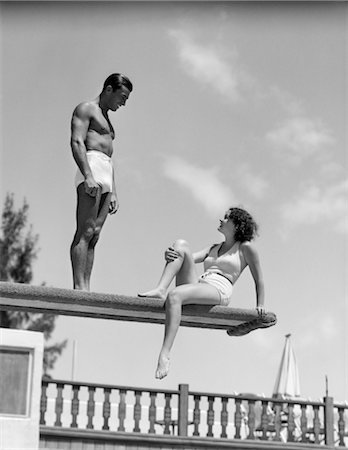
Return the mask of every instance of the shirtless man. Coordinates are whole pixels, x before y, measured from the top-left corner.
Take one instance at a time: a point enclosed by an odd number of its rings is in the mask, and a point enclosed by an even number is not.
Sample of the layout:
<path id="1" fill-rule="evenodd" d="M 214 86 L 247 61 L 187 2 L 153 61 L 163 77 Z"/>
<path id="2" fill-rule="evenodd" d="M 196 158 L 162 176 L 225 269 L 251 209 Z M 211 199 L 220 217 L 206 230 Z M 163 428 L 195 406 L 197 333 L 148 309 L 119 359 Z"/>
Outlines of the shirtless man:
<path id="1" fill-rule="evenodd" d="M 121 74 L 112 74 L 105 80 L 102 92 L 96 99 L 79 104 L 73 112 L 71 127 L 71 148 L 78 170 L 75 179 L 75 183 L 77 190 L 77 211 L 76 215 L 77 227 L 70 251 L 72 265 L 74 289 L 90 291 L 90 279 L 94 258 L 94 250 L 107 215 L 116 213 L 119 207 L 115 185 L 113 164 L 111 158 L 113 151 L 112 142 L 116 136 L 108 115 L 108 110 L 116 111 L 125 104 L 133 88 L 132 84 L 128 78 Z"/>

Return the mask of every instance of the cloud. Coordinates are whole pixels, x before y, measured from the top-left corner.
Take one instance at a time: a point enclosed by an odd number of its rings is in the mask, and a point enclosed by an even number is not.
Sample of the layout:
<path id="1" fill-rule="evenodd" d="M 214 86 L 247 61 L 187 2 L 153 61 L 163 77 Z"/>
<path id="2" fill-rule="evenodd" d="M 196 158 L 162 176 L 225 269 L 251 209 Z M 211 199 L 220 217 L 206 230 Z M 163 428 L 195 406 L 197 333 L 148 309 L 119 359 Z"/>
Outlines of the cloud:
<path id="1" fill-rule="evenodd" d="M 323 221 L 330 222 L 334 230 L 339 233 L 348 233 L 348 181 L 344 180 L 333 185 L 321 188 L 314 184 L 309 184 L 302 193 L 301 197 L 295 198 L 281 208 L 281 215 L 286 229 L 297 227 L 303 225 L 313 225 Z"/>
<path id="2" fill-rule="evenodd" d="M 303 319 L 299 325 L 299 329 L 301 329 L 301 347 L 312 347 L 320 341 L 322 340 L 328 343 L 333 340 L 337 339 L 342 334 L 341 323 L 337 318 L 328 314 L 327 310 L 323 311 L 314 311 L 309 315 L 303 318 Z"/>
<path id="3" fill-rule="evenodd" d="M 199 83 L 209 86 L 214 89 L 226 99 L 227 98 L 233 102 L 241 101 L 241 91 L 245 85 L 251 83 L 251 78 L 240 66 L 236 52 L 232 53 L 229 49 L 229 54 L 223 47 L 209 43 L 209 45 L 196 43 L 187 32 L 180 30 L 172 30 L 168 33 L 177 46 L 180 61 L 185 72 Z"/>
<path id="4" fill-rule="evenodd" d="M 252 172 L 250 168 L 245 164 L 239 166 L 236 172 L 238 179 L 243 186 L 244 190 L 248 192 L 253 198 L 260 199 L 264 198 L 266 192 L 270 184 L 262 177 L 258 174 Z"/>
<path id="5" fill-rule="evenodd" d="M 184 189 L 199 203 L 203 206 L 210 215 L 214 217 L 218 214 L 222 214 L 229 207 L 236 202 L 233 192 L 225 185 L 221 181 L 218 172 L 216 168 L 202 168 L 192 164 L 178 157 L 168 157 L 164 163 L 164 174 L 177 183 Z"/>
<path id="6" fill-rule="evenodd" d="M 277 86 L 271 86 L 269 92 L 270 98 L 275 99 L 285 112 L 289 113 L 289 114 L 297 116 L 303 114 L 304 110 L 303 102 L 295 97 L 294 95 L 281 88 Z"/>
<path id="7" fill-rule="evenodd" d="M 289 160 L 296 163 L 300 162 L 305 158 L 316 154 L 324 148 L 325 146 L 330 145 L 335 141 L 330 131 L 328 130 L 319 122 L 306 117 L 295 117 L 287 120 L 277 128 L 267 133 L 266 138 L 281 155 L 286 155 Z"/>

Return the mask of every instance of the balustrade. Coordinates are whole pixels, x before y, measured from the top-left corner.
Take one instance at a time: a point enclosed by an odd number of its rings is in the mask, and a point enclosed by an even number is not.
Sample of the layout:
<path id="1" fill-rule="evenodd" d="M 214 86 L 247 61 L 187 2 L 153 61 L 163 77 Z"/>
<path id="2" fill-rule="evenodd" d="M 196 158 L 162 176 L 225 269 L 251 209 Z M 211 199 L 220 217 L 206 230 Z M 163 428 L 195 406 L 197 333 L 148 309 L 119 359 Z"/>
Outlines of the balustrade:
<path id="1" fill-rule="evenodd" d="M 130 387 L 92 384 L 52 380 L 43 380 L 41 401 L 40 422 L 42 426 L 122 432 L 189 436 L 212 437 L 222 439 L 239 439 L 324 444 L 332 442 L 339 447 L 348 447 L 348 404 L 334 404 L 332 398 L 325 398 L 323 402 L 316 402 L 259 397 L 249 394 L 231 395 L 196 392 L 190 392 L 187 385 L 180 385 L 178 390 L 160 390 Z"/>

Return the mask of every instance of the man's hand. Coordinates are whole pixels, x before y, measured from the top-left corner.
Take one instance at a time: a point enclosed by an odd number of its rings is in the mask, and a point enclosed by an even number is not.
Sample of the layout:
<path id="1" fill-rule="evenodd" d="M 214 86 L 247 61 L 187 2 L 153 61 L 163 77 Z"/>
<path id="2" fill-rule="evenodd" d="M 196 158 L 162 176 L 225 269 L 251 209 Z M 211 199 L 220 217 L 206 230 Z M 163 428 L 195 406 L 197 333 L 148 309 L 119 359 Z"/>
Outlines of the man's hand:
<path id="1" fill-rule="evenodd" d="M 92 197 L 96 197 L 98 190 L 100 187 L 96 182 L 92 176 L 90 176 L 86 178 L 84 184 L 85 188 L 85 192 Z"/>
<path id="2" fill-rule="evenodd" d="M 115 194 L 112 194 L 111 197 L 111 199 L 109 207 L 109 214 L 114 214 L 118 211 L 119 207 L 119 203 L 117 198 Z"/>

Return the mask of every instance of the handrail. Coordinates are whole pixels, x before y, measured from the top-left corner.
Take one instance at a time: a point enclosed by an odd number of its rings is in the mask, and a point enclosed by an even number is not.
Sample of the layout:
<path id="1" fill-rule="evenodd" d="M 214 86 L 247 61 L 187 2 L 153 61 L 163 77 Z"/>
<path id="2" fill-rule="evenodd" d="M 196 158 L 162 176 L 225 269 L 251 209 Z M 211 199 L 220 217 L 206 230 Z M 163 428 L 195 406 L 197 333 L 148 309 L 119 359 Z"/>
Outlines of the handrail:
<path id="1" fill-rule="evenodd" d="M 230 394 L 190 391 L 187 384 L 180 384 L 177 390 L 158 389 L 129 386 L 122 386 L 61 380 L 43 379 L 42 384 L 41 413 L 41 426 L 71 428 L 77 430 L 102 430 L 111 432 L 156 434 L 203 437 L 225 439 L 273 441 L 320 445 L 347 447 L 348 415 L 348 405 L 335 403 L 332 397 L 325 397 L 322 402 L 299 399 L 279 399 L 248 394 Z M 47 411 L 50 417 L 46 419 Z"/>
<path id="2" fill-rule="evenodd" d="M 38 312 L 48 312 L 63 315 L 109 319 L 150 323 L 165 323 L 164 301 L 152 298 L 144 298 L 91 292 L 42 286 L 36 286 L 18 283 L 0 282 L 0 310 L 22 310 Z M 258 328 L 266 328 L 272 326 L 276 323 L 275 313 L 269 312 L 263 316 L 259 316 L 256 310 L 204 305 L 185 305 L 183 311 L 181 326 L 229 330 L 234 335 L 241 335 Z"/>
<path id="3" fill-rule="evenodd" d="M 150 393 L 159 393 L 157 392 L 172 394 L 177 394 L 179 390 L 171 389 L 163 389 L 159 390 L 154 388 L 141 387 L 137 386 L 107 384 L 101 383 L 96 383 L 75 381 L 60 379 L 55 379 L 43 377 L 42 381 L 42 385 L 47 384 L 57 384 L 55 385 L 61 384 L 73 386 L 78 387 L 91 387 L 105 389 L 125 390 L 134 391 L 139 391 Z"/>

